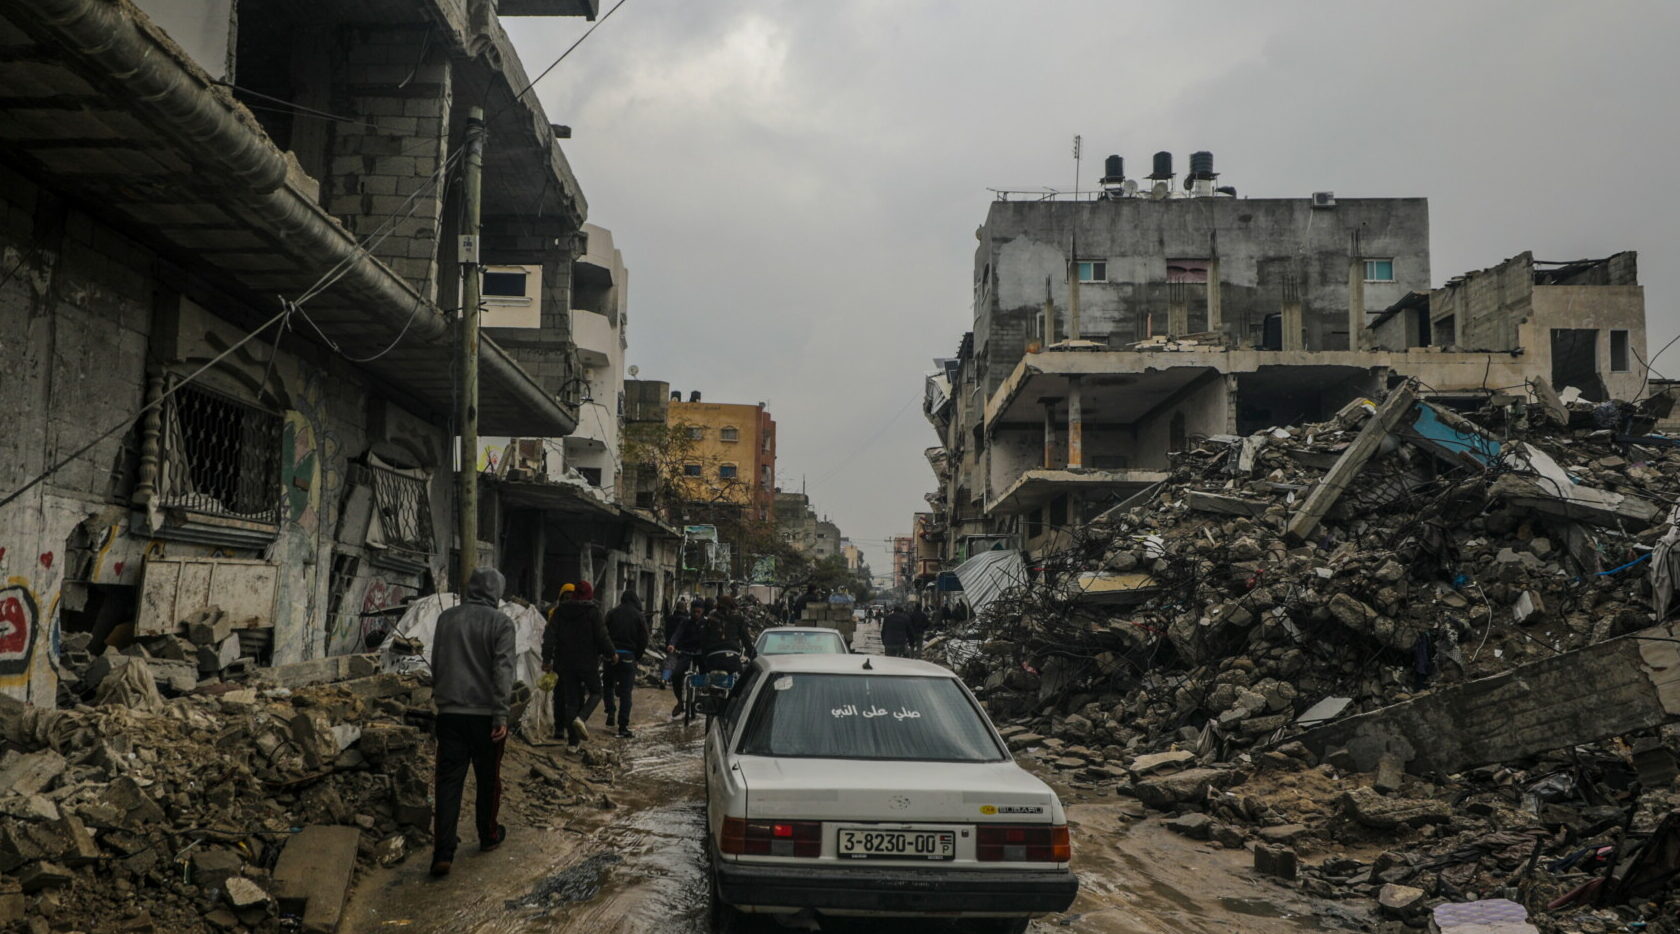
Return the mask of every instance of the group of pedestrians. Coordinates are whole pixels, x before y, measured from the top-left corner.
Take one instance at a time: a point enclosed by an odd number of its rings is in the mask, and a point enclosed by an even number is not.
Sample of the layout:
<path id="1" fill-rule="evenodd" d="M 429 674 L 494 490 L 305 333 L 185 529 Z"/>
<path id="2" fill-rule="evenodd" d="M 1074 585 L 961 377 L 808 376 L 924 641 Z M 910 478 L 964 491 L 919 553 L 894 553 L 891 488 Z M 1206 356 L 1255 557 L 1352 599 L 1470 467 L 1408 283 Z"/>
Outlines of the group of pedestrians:
<path id="1" fill-rule="evenodd" d="M 924 638 L 931 624 L 931 619 L 918 603 L 910 606 L 896 605 L 886 614 L 881 627 L 881 638 L 886 654 L 895 657 L 912 657 L 920 655 Z"/>
<path id="2" fill-rule="evenodd" d="M 616 718 L 618 737 L 630 738 L 634 735 L 629 726 L 637 667 L 650 643 L 650 629 L 638 595 L 627 589 L 614 609 L 604 616 L 588 581 L 562 586 L 560 601 L 550 613 L 542 644 L 542 670 L 555 673 L 558 681 L 553 692 L 555 739 L 565 739 L 573 751 L 589 737 L 587 722 L 603 701 L 609 728 Z"/>

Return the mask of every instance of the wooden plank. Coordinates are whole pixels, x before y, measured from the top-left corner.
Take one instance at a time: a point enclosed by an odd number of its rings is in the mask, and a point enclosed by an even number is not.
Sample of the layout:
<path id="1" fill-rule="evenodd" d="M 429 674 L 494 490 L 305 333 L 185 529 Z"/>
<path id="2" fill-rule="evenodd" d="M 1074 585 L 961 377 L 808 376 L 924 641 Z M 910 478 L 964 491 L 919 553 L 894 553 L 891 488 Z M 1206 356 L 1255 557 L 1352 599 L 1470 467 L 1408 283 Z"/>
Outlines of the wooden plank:
<path id="1" fill-rule="evenodd" d="M 1325 515 L 1378 449 L 1382 441 L 1399 422 L 1402 416 L 1412 410 L 1417 398 L 1409 383 L 1396 389 L 1365 424 L 1359 435 L 1320 483 L 1315 487 L 1291 518 L 1286 534 L 1291 541 L 1302 542 L 1315 531 Z"/>
<path id="2" fill-rule="evenodd" d="M 1256 517 L 1263 515 L 1272 503 L 1199 491 L 1189 491 L 1186 495 L 1187 505 L 1193 510 L 1237 516 Z"/>

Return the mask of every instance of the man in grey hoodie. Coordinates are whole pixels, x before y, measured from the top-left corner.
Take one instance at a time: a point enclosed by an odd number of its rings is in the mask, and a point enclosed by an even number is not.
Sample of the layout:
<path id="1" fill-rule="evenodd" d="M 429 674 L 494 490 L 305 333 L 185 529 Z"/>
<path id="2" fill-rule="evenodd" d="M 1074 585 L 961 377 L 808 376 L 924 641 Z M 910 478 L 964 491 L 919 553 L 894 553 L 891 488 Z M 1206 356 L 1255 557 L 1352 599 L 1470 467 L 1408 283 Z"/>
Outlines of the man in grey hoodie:
<path id="1" fill-rule="evenodd" d="M 477 787 L 476 822 L 480 850 L 489 851 L 504 842 L 507 829 L 497 821 L 502 788 L 499 766 L 505 746 L 516 656 L 516 631 L 514 622 L 498 608 L 505 584 L 503 575 L 492 567 L 476 568 L 468 583 L 465 602 L 440 614 L 435 629 L 432 660 L 437 742 L 433 876 L 448 874 L 458 842 L 458 822 L 467 768 L 472 766 Z"/>

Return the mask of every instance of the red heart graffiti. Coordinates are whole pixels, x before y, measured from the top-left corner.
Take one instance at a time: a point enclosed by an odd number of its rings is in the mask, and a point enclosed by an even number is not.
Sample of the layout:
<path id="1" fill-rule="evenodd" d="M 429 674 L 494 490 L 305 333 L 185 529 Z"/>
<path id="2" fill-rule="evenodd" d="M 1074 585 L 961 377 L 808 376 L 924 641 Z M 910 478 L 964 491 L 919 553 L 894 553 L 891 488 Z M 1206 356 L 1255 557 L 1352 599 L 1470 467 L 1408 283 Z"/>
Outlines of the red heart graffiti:
<path id="1" fill-rule="evenodd" d="M 113 565 L 113 570 L 116 575 L 121 575 L 125 566 L 125 562 L 118 561 Z"/>
<path id="2" fill-rule="evenodd" d="M 54 560 L 54 554 L 51 552 L 41 553 L 39 557 L 40 562 L 44 568 L 51 568 Z"/>

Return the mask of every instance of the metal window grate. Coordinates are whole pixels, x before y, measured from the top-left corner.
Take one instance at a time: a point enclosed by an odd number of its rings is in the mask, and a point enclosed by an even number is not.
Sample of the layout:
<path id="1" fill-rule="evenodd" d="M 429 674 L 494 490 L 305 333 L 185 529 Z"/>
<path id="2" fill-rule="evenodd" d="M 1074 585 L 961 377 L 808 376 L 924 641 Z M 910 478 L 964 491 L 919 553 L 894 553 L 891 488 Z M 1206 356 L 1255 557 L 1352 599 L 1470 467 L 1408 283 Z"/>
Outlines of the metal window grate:
<path id="1" fill-rule="evenodd" d="M 162 504 L 203 512 L 274 524 L 280 521 L 282 502 L 279 478 L 279 461 L 283 421 L 272 412 L 190 384 L 177 389 L 163 404 L 161 444 L 164 454 L 159 486 Z"/>
<path id="2" fill-rule="evenodd" d="M 420 554 L 429 554 L 434 543 L 429 499 L 425 480 L 384 468 L 357 464 L 358 482 L 372 487 L 385 541 L 388 546 Z"/>

